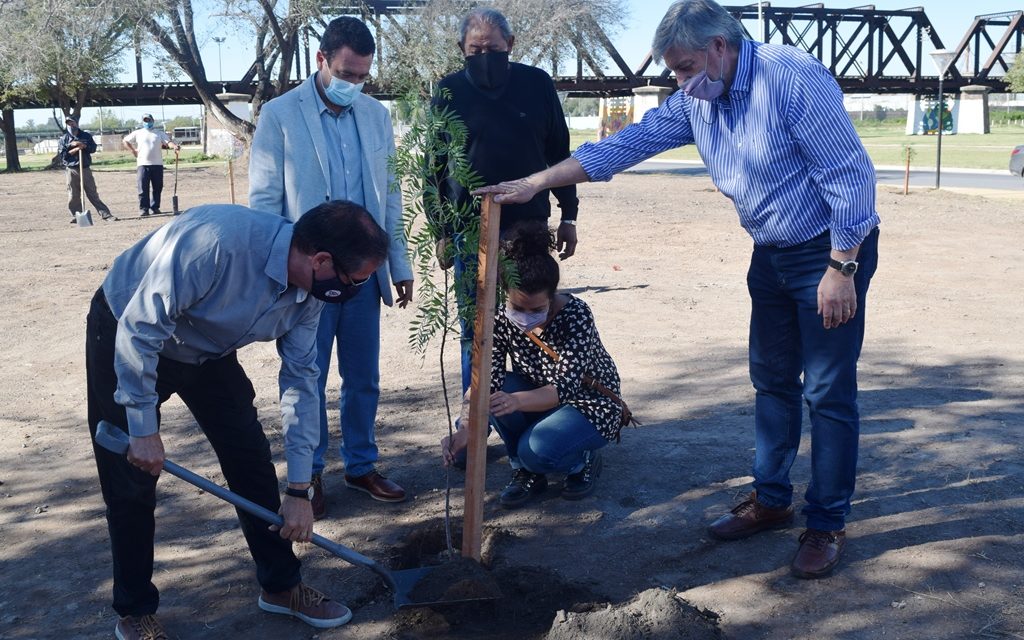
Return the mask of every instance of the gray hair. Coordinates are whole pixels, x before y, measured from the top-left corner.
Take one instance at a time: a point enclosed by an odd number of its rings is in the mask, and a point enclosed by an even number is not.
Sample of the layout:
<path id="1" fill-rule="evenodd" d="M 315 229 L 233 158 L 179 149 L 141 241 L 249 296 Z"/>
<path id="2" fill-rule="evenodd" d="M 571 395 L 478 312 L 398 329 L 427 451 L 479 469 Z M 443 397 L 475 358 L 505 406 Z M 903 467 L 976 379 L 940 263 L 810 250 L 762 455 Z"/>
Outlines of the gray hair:
<path id="1" fill-rule="evenodd" d="M 713 0 L 678 0 L 671 5 L 657 28 L 652 44 L 652 56 L 656 62 L 660 62 L 668 49 L 675 48 L 687 51 L 695 51 L 705 49 L 713 38 L 719 36 L 723 37 L 729 46 L 738 49 L 745 36 L 741 23 Z"/>
<path id="2" fill-rule="evenodd" d="M 475 8 L 466 14 L 461 23 L 459 44 L 464 44 L 469 30 L 473 25 L 485 25 L 498 28 L 503 38 L 507 41 L 511 39 L 513 35 L 511 28 L 507 20 L 503 14 L 497 10 L 489 8 Z"/>

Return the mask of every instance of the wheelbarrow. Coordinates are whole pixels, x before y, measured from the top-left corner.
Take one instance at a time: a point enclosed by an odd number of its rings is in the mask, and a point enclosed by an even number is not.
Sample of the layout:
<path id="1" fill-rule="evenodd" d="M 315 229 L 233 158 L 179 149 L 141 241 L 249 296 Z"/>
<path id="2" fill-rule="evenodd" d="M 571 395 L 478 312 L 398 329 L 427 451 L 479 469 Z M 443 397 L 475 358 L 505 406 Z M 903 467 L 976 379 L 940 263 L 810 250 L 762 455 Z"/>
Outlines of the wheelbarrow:
<path id="1" fill-rule="evenodd" d="M 433 571 L 441 567 L 426 567 L 402 570 L 389 570 L 370 558 L 317 534 L 313 534 L 311 542 L 316 545 L 351 564 L 363 567 L 377 574 L 393 593 L 396 608 L 415 606 L 445 605 L 496 599 L 501 594 L 493 590 L 484 589 L 478 596 L 461 589 L 429 601 L 415 601 L 417 585 Z M 163 470 L 201 489 L 268 523 L 283 526 L 283 517 L 208 480 L 165 458 Z M 98 444 L 109 451 L 123 455 L 127 453 L 130 441 L 127 433 L 109 422 L 101 420 L 97 428 L 95 439 Z"/>

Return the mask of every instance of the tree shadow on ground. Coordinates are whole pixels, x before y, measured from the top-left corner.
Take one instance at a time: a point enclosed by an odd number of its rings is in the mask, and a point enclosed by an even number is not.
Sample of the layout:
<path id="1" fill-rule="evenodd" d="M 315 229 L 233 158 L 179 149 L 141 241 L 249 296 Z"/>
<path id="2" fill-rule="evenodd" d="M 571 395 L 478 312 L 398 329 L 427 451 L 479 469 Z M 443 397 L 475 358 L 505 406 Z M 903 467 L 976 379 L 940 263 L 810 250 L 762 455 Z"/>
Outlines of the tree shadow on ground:
<path id="1" fill-rule="evenodd" d="M 880 624 L 909 637 L 950 638 L 1021 632 L 1019 567 L 1023 566 L 1020 431 L 1024 416 L 1024 397 L 1012 382 L 1024 378 L 1024 361 L 965 360 L 934 366 L 870 360 L 862 364 L 862 429 L 859 485 L 849 526 L 850 546 L 836 575 L 817 582 L 791 578 L 787 570 L 801 525 L 729 544 L 709 540 L 704 528 L 748 491 L 752 448 L 752 397 L 746 377 L 746 353 L 719 350 L 714 359 L 667 360 L 657 377 L 632 381 L 628 398 L 646 425 L 624 432 L 622 444 L 604 447 L 605 469 L 595 496 L 575 503 L 559 498 L 557 477 L 542 499 L 517 512 L 498 507 L 495 497 L 508 478 L 508 465 L 492 435 L 484 518 L 488 526 L 505 532 L 497 553 L 505 563 L 547 567 L 617 604 L 654 585 L 678 588 L 694 603 L 721 612 L 728 638 L 876 638 Z M 44 446 L 0 453 L 0 467 L 19 469 L 18 476 L 6 478 L 0 536 L 7 551 L 2 561 L 0 636 L 10 639 L 109 635 L 110 564 L 102 506 L 84 425 L 69 417 L 52 427 L 64 437 L 82 439 L 81 454 L 69 461 L 48 458 Z M 174 620 L 179 637 L 282 637 L 305 628 L 256 610 L 254 570 L 231 506 L 167 476 L 159 484 L 156 581 L 163 592 L 162 613 Z M 413 496 L 406 504 L 382 505 L 341 487 L 336 452 L 329 461 L 331 516 L 317 525 L 318 532 L 383 562 L 410 532 L 436 524 L 443 514 L 445 476 L 435 443 L 423 444 L 423 425 L 443 423 L 435 382 L 426 381 L 383 396 L 378 439 L 391 473 Z M 299 548 L 307 581 L 343 597 L 358 610 L 352 634 L 391 617 L 391 602 L 374 573 L 347 565 L 316 547 Z M 164 430 L 169 457 L 216 482 L 223 483 L 212 451 L 183 406 L 165 407 Z M 799 507 L 809 474 L 808 435 L 791 474 Z M 260 408 L 277 460 L 282 446 L 273 403 Z M 461 517 L 461 475 L 451 475 L 453 514 Z M 36 523 L 58 517 L 62 527 L 43 531 Z M 54 610 L 61 615 L 61 628 L 48 632 Z M 17 420 L 29 425 L 39 418 L 24 414 Z M 339 630 L 320 637 L 355 637 Z"/>

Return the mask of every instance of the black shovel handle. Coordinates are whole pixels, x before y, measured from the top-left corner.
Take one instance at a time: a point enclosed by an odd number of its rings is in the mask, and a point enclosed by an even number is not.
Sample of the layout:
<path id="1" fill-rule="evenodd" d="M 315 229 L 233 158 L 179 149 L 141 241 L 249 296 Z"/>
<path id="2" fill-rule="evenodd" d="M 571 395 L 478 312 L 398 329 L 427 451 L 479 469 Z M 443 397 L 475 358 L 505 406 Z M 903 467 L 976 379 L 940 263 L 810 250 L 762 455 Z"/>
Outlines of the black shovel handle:
<path id="1" fill-rule="evenodd" d="M 208 480 L 165 458 L 162 468 L 169 473 L 271 524 L 283 526 L 283 517 Z M 345 546 L 327 539 L 317 534 L 313 534 L 311 541 L 318 546 L 352 564 L 365 567 L 379 575 L 393 592 L 399 593 L 392 573 L 373 560 Z M 101 420 L 98 425 L 95 437 L 97 444 L 112 452 L 123 455 L 127 453 L 130 441 L 127 433 L 105 420 Z"/>

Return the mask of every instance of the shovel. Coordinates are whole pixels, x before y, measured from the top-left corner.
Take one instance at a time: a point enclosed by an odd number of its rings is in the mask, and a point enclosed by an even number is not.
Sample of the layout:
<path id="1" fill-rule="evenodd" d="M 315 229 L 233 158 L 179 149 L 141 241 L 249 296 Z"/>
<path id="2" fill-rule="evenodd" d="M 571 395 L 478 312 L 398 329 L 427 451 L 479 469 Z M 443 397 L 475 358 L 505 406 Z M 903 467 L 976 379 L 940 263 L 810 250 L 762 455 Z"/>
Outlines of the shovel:
<path id="1" fill-rule="evenodd" d="M 177 148 L 175 151 L 174 178 L 174 185 L 172 199 L 172 209 L 173 215 L 179 215 L 181 212 L 179 208 L 179 203 L 177 194 L 178 172 L 179 151 Z"/>
<path id="2" fill-rule="evenodd" d="M 311 542 L 351 564 L 366 568 L 377 574 L 394 594 L 395 607 L 424 606 L 494 599 L 496 595 L 490 594 L 476 597 L 463 595 L 432 601 L 413 601 L 412 596 L 417 584 L 436 567 L 430 567 L 393 571 L 385 568 L 373 560 L 349 548 L 314 533 Z M 162 468 L 169 473 L 199 488 L 220 498 L 268 523 L 283 526 L 283 517 L 232 492 L 166 459 Z M 129 447 L 129 435 L 111 423 L 100 420 L 94 440 L 101 446 L 114 453 L 126 454 Z"/>
<path id="3" fill-rule="evenodd" d="M 80 206 L 84 209 L 75 213 L 75 219 L 79 228 L 94 226 L 90 210 L 84 208 L 84 204 L 86 199 L 86 194 L 84 188 L 84 163 L 85 159 L 84 148 L 78 148 L 79 157 L 80 193 Z"/>

